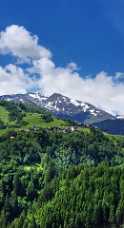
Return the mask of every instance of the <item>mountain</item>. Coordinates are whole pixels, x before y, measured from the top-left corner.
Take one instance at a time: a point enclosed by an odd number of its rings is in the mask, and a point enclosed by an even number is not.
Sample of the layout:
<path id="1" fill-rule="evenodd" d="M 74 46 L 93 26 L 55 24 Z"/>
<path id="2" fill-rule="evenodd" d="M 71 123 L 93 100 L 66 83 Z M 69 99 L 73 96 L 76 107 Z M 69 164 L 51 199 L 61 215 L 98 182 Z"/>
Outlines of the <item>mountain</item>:
<path id="1" fill-rule="evenodd" d="M 61 95 L 55 94 L 48 98 L 42 96 L 38 94 L 27 95 L 18 95 L 1 97 L 0 108 L 0 227 L 42 227 L 46 228 L 50 227 L 73 228 L 87 227 L 104 228 L 123 227 L 124 215 L 123 199 L 124 191 L 124 136 L 114 136 L 105 133 L 96 128 L 77 124 L 72 122 L 53 117 L 50 112 L 43 108 L 48 106 L 51 110 L 62 113 L 66 111 L 68 115 L 73 111 L 80 111 L 81 107 L 84 113 L 89 111 L 90 114 L 105 113 L 101 110 L 98 111 L 95 107 L 85 103 L 72 100 Z M 121 121 L 118 119 L 110 119 L 107 121 Z M 97 122 L 98 125 L 103 122 Z M 15 102 L 8 102 L 11 100 Z"/>
<path id="2" fill-rule="evenodd" d="M 77 100 L 72 99 L 67 97 L 60 94 L 55 93 L 52 95 L 48 97 L 43 96 L 39 93 L 28 93 L 26 94 L 6 95 L 0 97 L 0 100 L 4 100 L 20 102 L 29 102 L 45 108 L 51 111 L 54 115 L 59 117 L 61 118 L 70 119 L 74 121 L 76 121 L 87 124 L 92 124 L 98 122 L 99 122 L 110 119 L 115 119 L 115 117 L 108 113 L 88 103 Z"/>
<path id="3" fill-rule="evenodd" d="M 88 125 L 92 125 L 101 129 L 107 132 L 115 134 L 124 134 L 124 117 L 122 116 L 114 116 L 107 112 L 103 110 L 98 108 L 91 104 L 77 100 L 75 100 L 57 93 L 55 93 L 48 97 L 43 96 L 39 93 L 26 93 L 28 94 L 24 94 L 8 95 L 0 96 L 0 100 L 14 101 L 15 102 L 29 103 L 39 107 L 43 107 L 50 111 L 51 112 L 56 116 L 62 119 L 69 119 L 76 122 L 83 123 Z"/>
<path id="4" fill-rule="evenodd" d="M 113 119 L 109 120 L 106 120 L 96 123 L 93 124 L 94 126 L 99 128 L 104 131 L 109 133 L 121 135 L 122 134 L 124 134 L 124 119 L 116 119 L 112 120 Z"/>

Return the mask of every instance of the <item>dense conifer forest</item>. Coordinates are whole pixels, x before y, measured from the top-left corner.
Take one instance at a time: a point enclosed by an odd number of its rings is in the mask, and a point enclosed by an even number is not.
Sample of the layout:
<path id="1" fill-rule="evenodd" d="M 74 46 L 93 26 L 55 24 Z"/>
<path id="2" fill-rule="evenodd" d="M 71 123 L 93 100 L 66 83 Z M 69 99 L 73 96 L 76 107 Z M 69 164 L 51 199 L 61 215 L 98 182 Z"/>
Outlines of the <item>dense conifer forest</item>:
<path id="1" fill-rule="evenodd" d="M 44 110 L 40 110 L 33 106 L 29 106 L 22 104 L 16 104 L 9 102 L 0 102 L 0 112 L 1 116 L 0 121 L 0 227 L 3 228 L 56 228 L 106 228 L 123 227 L 124 221 L 124 136 L 114 136 L 104 133 L 97 129 L 84 126 L 78 126 L 74 123 L 67 121 L 63 121 L 56 119 L 49 113 Z"/>

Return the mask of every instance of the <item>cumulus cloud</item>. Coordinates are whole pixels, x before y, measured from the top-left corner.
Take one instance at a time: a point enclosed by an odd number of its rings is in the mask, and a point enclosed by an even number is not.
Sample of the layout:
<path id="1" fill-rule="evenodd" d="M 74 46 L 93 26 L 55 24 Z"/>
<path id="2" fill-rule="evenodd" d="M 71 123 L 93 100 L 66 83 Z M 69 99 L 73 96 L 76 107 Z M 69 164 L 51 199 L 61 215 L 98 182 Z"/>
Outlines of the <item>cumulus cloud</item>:
<path id="1" fill-rule="evenodd" d="M 113 77 L 104 72 L 101 72 L 96 75 L 95 78 L 91 77 L 88 76 L 84 78 L 79 75 L 75 70 L 75 69 L 72 70 L 69 65 L 65 68 L 55 67 L 55 65 L 50 60 L 43 62 L 43 60 L 35 62 L 35 70 L 40 72 L 42 76 L 39 82 L 39 85 L 45 95 L 49 95 L 55 92 L 63 94 L 67 96 L 87 102 L 88 102 L 97 106 L 111 113 L 115 114 L 119 113 L 120 114 L 124 114 L 124 84 L 117 81 L 118 79 L 118 73 L 114 75 L 114 79 L 113 81 Z"/>
<path id="2" fill-rule="evenodd" d="M 10 54 L 16 57 L 20 60 L 24 62 L 30 61 L 30 65 L 25 69 L 17 65 L 11 65 L 13 64 L 8 65 L 4 68 L 0 66 L 0 95 L 5 94 L 20 93 L 24 93 L 34 87 L 37 87 L 44 94 L 48 96 L 55 92 L 60 93 L 64 95 L 90 103 L 99 107 L 111 113 L 117 114 L 124 114 L 124 73 L 119 72 L 112 76 L 103 71 L 103 72 L 98 73 L 95 77 L 89 76 L 82 77 L 78 72 L 78 66 L 73 62 L 68 64 L 67 66 L 63 67 L 56 66 L 52 59 L 52 55 L 50 51 L 46 48 L 40 45 L 39 44 L 38 37 L 33 35 L 29 32 L 22 26 L 13 25 L 8 27 L 0 33 L 0 54 Z M 38 75 L 38 77 L 33 77 L 34 75 Z"/>
<path id="3" fill-rule="evenodd" d="M 29 60 L 32 59 L 38 59 L 44 57 L 51 57 L 51 52 L 46 48 L 42 46 L 38 45 L 38 37 L 33 35 L 24 28 L 25 27 L 14 25 L 8 26 L 5 30 L 0 33 L 0 53 L 3 54 L 11 54 L 19 58 L 23 61 Z"/>
<path id="4" fill-rule="evenodd" d="M 26 93 L 26 92 L 30 86 L 31 87 L 33 82 L 32 81 L 28 76 L 21 68 L 16 66 L 17 65 L 10 64 L 5 67 L 0 67 L 0 95 L 21 93 Z"/>

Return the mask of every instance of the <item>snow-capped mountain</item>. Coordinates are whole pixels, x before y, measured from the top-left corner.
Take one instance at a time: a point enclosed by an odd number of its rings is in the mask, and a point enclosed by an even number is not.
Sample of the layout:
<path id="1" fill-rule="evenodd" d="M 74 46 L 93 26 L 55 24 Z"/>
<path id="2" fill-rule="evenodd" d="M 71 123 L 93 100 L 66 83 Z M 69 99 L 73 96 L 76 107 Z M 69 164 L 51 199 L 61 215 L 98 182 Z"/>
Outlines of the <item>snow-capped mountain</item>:
<path id="1" fill-rule="evenodd" d="M 76 121 L 83 122 L 90 124 L 94 122 L 97 122 L 102 121 L 108 119 L 114 119 L 114 117 L 108 113 L 100 109 L 99 109 L 92 105 L 88 103 L 77 100 L 72 99 L 67 97 L 60 94 L 54 93 L 54 94 L 47 98 L 41 98 L 41 105 L 43 106 L 52 112 L 59 117 L 69 119 Z"/>
<path id="2" fill-rule="evenodd" d="M 5 100 L 19 102 L 29 102 L 36 105 L 43 107 L 49 110 L 55 115 L 61 118 L 64 118 L 69 119 L 83 123 L 91 124 L 94 123 L 99 122 L 110 119 L 115 119 L 115 117 L 108 113 L 88 103 L 77 100 L 72 99 L 67 97 L 60 94 L 55 93 L 52 95 L 48 97 L 43 96 L 39 93 L 28 93 L 26 94 L 6 95 L 0 97 L 0 100 L 4 99 Z"/>

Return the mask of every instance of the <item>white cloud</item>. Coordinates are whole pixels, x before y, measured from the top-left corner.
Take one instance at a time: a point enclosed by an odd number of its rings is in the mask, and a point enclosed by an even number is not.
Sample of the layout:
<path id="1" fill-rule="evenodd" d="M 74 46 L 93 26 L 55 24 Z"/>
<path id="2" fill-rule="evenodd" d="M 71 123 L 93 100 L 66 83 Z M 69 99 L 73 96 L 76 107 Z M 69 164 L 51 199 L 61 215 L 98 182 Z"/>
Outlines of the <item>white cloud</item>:
<path id="1" fill-rule="evenodd" d="M 122 83 L 115 82 L 113 81 L 113 77 L 108 75 L 104 72 L 99 72 L 101 73 L 97 74 L 95 78 L 91 77 L 87 77 L 83 78 L 79 74 L 68 67 L 64 68 L 55 67 L 50 60 L 46 61 L 43 64 L 43 60 L 42 60 L 35 62 L 35 66 L 41 74 L 42 76 L 40 81 L 39 84 L 42 89 L 44 94 L 49 95 L 55 92 L 63 94 L 70 97 L 88 102 L 106 110 L 107 111 L 111 113 L 116 113 L 124 114 L 124 84 Z M 118 77 L 118 73 L 117 76 L 115 74 L 114 78 Z"/>
<path id="2" fill-rule="evenodd" d="M 79 75 L 77 65 L 74 63 L 70 63 L 65 67 L 60 67 L 56 66 L 51 57 L 51 52 L 46 48 L 38 44 L 38 36 L 34 36 L 30 33 L 24 28 L 16 25 L 13 25 L 8 27 L 0 33 L 0 54 L 10 54 L 17 57 L 23 61 L 32 60 L 31 63 L 32 63 L 31 67 L 24 70 L 16 65 L 9 65 L 4 68 L 0 66 L 0 95 L 5 94 L 20 93 L 24 93 L 28 90 L 34 86 L 38 86 L 45 95 L 49 95 L 55 92 L 63 94 L 70 97 L 88 102 L 97 106 L 104 109 L 109 112 L 114 113 L 124 114 L 124 82 L 123 84 L 124 73 L 119 72 L 112 76 L 108 75 L 107 73 L 103 72 L 98 73 L 95 77 L 89 76 L 82 77 Z M 39 74 L 39 79 L 32 79 L 32 74 Z"/>
<path id="3" fill-rule="evenodd" d="M 27 77 L 29 76 L 25 74 L 23 70 L 15 65 L 10 64 L 5 67 L 6 68 L 0 67 L 0 95 L 11 94 L 22 93 L 26 93 L 26 91 L 31 85 L 32 87 L 32 80 L 31 80 Z"/>
<path id="4" fill-rule="evenodd" d="M 0 53 L 3 54 L 11 54 L 21 59 L 21 60 L 38 59 L 44 57 L 51 57 L 51 53 L 49 50 L 42 46 L 38 45 L 38 37 L 33 35 L 24 28 L 25 27 L 14 25 L 8 26 L 5 30 L 0 33 Z"/>

